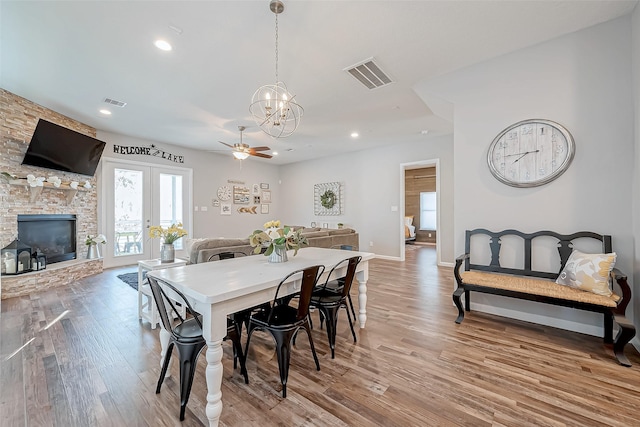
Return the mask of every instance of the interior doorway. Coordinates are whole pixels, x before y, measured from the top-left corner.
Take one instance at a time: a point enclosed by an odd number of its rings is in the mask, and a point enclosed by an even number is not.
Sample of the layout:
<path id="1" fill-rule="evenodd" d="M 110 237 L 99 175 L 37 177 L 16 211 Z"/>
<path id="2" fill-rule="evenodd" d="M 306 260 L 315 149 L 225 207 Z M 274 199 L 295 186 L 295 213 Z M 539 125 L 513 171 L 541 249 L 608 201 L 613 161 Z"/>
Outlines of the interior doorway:
<path id="1" fill-rule="evenodd" d="M 406 245 L 415 244 L 423 244 L 434 245 L 436 249 L 437 265 L 441 263 L 440 245 L 438 237 L 438 232 L 440 228 L 440 182 L 439 159 L 430 159 L 416 162 L 401 164 L 400 189 L 400 217 L 401 261 L 405 260 Z"/>

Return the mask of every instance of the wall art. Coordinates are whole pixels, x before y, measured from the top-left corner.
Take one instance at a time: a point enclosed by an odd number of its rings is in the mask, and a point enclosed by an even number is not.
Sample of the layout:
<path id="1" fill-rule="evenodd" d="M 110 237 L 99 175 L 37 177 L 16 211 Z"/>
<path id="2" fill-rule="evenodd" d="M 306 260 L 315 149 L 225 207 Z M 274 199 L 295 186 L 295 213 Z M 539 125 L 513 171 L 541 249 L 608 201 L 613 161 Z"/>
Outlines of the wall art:
<path id="1" fill-rule="evenodd" d="M 271 203 L 271 191 L 263 191 L 262 193 L 262 197 L 261 199 L 262 203 Z"/>
<path id="2" fill-rule="evenodd" d="M 248 187 L 240 186 L 233 186 L 233 200 L 234 204 L 250 204 L 250 191 Z"/>
<path id="3" fill-rule="evenodd" d="M 269 214 L 269 205 L 267 204 L 262 204 L 261 207 L 261 213 L 264 214 Z"/>
<path id="4" fill-rule="evenodd" d="M 153 144 L 146 146 L 129 146 L 113 145 L 114 153 L 118 154 L 129 155 L 145 155 L 150 156 L 159 157 L 168 161 L 179 163 L 184 163 L 184 156 L 180 155 L 172 154 L 160 149 Z"/>
<path id="5" fill-rule="evenodd" d="M 231 215 L 231 204 L 225 203 L 221 204 L 220 205 L 220 214 L 223 215 Z"/>
<path id="6" fill-rule="evenodd" d="M 240 213 L 246 213 L 253 214 L 257 214 L 256 210 L 257 208 L 257 206 L 254 206 L 250 207 L 240 207 L 236 210 Z"/>
<path id="7" fill-rule="evenodd" d="M 342 192 L 342 184 L 338 182 L 329 183 L 314 184 L 314 214 L 321 216 L 341 215 L 343 211 Z"/>

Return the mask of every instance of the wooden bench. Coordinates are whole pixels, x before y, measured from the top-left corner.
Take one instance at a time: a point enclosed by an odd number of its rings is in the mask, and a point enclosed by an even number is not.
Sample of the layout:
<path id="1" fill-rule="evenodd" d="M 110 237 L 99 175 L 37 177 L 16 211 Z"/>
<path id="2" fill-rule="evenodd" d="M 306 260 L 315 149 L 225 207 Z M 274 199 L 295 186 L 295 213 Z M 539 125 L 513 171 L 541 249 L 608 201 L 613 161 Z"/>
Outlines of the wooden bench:
<path id="1" fill-rule="evenodd" d="M 494 232 L 484 229 L 466 230 L 465 243 L 465 254 L 457 258 L 454 273 L 458 287 L 453 294 L 453 300 L 459 312 L 456 323 L 461 323 L 465 316 L 461 298 L 464 293 L 464 308 L 470 312 L 470 291 L 479 292 L 568 307 L 604 314 L 604 343 L 613 343 L 614 355 L 621 365 L 632 366 L 624 353 L 624 347 L 635 335 L 635 327 L 625 316 L 626 307 L 631 300 L 631 291 L 625 275 L 614 267 L 610 274 L 610 286 L 616 283 L 619 289 L 612 288 L 614 294 L 609 297 L 557 284 L 555 280 L 564 268 L 573 249 L 573 240 L 588 238 L 601 241 L 602 253 L 612 253 L 611 236 L 588 232 L 580 232 L 568 235 L 563 235 L 548 230 L 529 234 L 514 230 Z M 532 241 L 537 238 L 553 238 L 558 240 L 557 248 L 561 266 L 559 271 L 555 273 L 532 270 Z M 500 266 L 501 239 L 517 236 L 523 240 L 524 268 L 509 268 Z M 491 259 L 489 265 L 471 264 L 471 238 L 476 235 L 487 235 Z M 619 328 L 616 338 L 612 340 L 614 319 Z"/>

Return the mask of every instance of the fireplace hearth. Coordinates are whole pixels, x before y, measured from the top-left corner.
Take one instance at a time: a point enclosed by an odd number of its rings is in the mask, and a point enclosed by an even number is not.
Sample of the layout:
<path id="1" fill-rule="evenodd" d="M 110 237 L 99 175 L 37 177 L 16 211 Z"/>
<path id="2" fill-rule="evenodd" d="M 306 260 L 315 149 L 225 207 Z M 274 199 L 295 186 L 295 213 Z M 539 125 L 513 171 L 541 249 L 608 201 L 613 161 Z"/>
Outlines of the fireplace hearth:
<path id="1" fill-rule="evenodd" d="M 45 214 L 43 215 L 18 215 L 18 239 L 32 248 L 33 252 L 37 252 L 46 256 L 47 264 L 70 260 L 77 258 L 76 247 L 77 247 L 76 236 L 76 215 L 58 214 Z"/>

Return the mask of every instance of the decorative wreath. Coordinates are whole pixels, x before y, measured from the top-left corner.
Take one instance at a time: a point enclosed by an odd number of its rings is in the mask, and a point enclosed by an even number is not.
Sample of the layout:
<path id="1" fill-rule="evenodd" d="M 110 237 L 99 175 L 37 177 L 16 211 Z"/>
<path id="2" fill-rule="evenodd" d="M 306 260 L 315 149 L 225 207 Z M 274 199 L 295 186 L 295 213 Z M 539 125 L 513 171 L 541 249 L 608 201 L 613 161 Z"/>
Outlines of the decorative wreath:
<path id="1" fill-rule="evenodd" d="M 336 194 L 331 190 L 326 190 L 320 197 L 322 206 L 327 209 L 331 209 L 336 203 Z"/>

